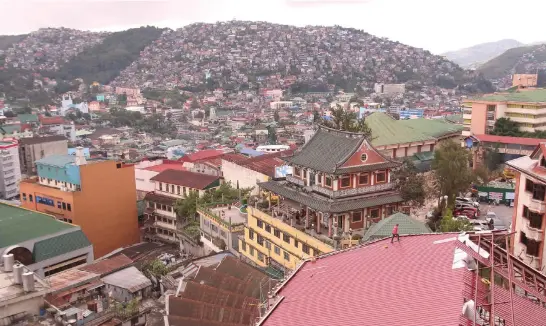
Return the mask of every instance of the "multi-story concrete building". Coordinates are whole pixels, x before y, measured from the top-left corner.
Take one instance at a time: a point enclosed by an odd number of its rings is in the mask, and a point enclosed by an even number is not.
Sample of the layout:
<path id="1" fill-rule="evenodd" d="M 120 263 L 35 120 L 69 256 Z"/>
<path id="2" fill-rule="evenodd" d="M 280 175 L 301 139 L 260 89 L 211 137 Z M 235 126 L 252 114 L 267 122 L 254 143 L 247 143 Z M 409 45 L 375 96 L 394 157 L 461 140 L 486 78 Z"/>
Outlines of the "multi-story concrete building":
<path id="1" fill-rule="evenodd" d="M 49 276 L 79 265 L 84 265 L 93 261 L 93 247 L 79 226 L 57 220 L 52 216 L 18 207 L 0 203 L 0 256 L 13 254 L 14 260 L 20 262 L 41 277 Z M 28 195 L 21 200 L 29 200 Z"/>
<path id="2" fill-rule="evenodd" d="M 511 92 L 490 94 L 479 98 L 466 100 L 463 104 L 463 116 L 465 129 L 463 135 L 475 135 L 488 134 L 493 130 L 496 120 L 503 117 L 508 118 L 518 124 L 521 131 L 532 132 L 546 130 L 546 89 L 521 89 Z"/>
<path id="3" fill-rule="evenodd" d="M 75 155 L 53 155 L 36 161 L 38 177 L 23 180 L 20 185 L 21 201 L 24 208 L 46 213 L 79 226 L 94 246 L 94 257 L 101 257 L 116 249 L 133 244 L 139 241 L 139 234 L 137 214 L 134 166 L 115 161 L 105 160 L 87 160 L 83 153 L 83 148 L 79 147 Z"/>
<path id="4" fill-rule="evenodd" d="M 541 143 L 530 156 L 524 156 L 505 163 L 516 171 L 516 189 L 512 222 L 512 230 L 514 234 L 511 241 L 513 254 L 534 268 L 538 270 L 544 271 L 544 266 L 546 262 L 545 240 L 546 223 L 544 217 L 546 210 L 546 143 Z"/>
<path id="5" fill-rule="evenodd" d="M 21 179 L 21 174 L 19 161 L 18 146 L 17 141 L 0 141 L 0 198 L 5 199 L 9 199 L 17 196 L 19 192 L 19 183 Z"/>
<path id="6" fill-rule="evenodd" d="M 35 161 L 51 155 L 63 155 L 67 154 L 68 146 L 68 141 L 66 137 L 57 135 L 53 136 L 35 137 L 23 138 L 19 140 L 19 159 L 22 174 L 31 175 L 36 175 L 36 168 Z"/>
<path id="7" fill-rule="evenodd" d="M 235 254 L 238 253 L 239 236 L 243 235 L 244 225 L 246 221 L 247 214 L 245 209 L 233 206 L 230 204 L 219 204 L 211 206 L 197 208 L 200 219 L 201 241 L 205 249 L 205 253 L 218 252 L 228 250 Z"/>

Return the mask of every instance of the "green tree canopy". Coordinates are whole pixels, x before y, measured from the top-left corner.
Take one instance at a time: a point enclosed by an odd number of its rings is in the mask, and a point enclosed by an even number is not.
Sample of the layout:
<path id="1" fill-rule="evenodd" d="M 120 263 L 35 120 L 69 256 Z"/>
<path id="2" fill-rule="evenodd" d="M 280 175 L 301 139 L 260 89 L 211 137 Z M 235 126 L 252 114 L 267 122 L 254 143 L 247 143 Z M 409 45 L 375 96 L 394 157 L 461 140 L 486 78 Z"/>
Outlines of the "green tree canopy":
<path id="1" fill-rule="evenodd" d="M 404 200 L 414 205 L 419 206 L 423 206 L 426 196 L 426 194 L 424 186 L 425 182 L 424 176 L 418 173 L 417 169 L 412 161 L 408 159 L 406 159 L 401 167 L 395 171 L 394 179 L 396 180 L 396 186 Z"/>
<path id="2" fill-rule="evenodd" d="M 371 130 L 366 123 L 364 119 L 358 119 L 357 113 L 350 111 L 345 110 L 339 105 L 331 111 L 331 120 L 322 119 L 320 124 L 326 127 L 330 128 L 344 131 L 360 133 L 364 134 L 367 138 L 371 138 L 372 135 Z"/>

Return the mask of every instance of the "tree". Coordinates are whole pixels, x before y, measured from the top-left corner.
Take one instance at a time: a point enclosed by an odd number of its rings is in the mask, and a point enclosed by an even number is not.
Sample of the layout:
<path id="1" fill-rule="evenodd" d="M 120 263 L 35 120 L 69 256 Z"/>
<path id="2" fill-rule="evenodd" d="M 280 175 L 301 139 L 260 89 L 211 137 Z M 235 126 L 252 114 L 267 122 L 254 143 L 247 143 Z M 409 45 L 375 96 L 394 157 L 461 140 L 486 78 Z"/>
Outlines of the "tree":
<path id="1" fill-rule="evenodd" d="M 489 171 L 497 171 L 503 162 L 503 156 L 500 152 L 499 150 L 500 146 L 499 143 L 496 143 L 493 148 L 486 148 L 484 154 L 484 159 L 485 165 Z"/>
<path id="2" fill-rule="evenodd" d="M 432 166 L 434 173 L 437 189 L 439 192 L 440 196 L 448 196 L 447 207 L 453 207 L 457 194 L 463 191 L 467 190 L 474 178 L 472 171 L 469 165 L 470 156 L 466 149 L 453 141 L 446 141 L 435 151 Z"/>
<path id="3" fill-rule="evenodd" d="M 149 278 L 155 277 L 157 279 L 167 274 L 169 271 L 168 269 L 162 261 L 158 259 L 154 259 L 154 260 L 149 261 L 144 264 L 141 269 L 144 274 Z"/>
<path id="4" fill-rule="evenodd" d="M 316 123 L 320 123 L 322 118 L 320 114 L 317 110 L 314 110 L 313 113 L 313 122 Z"/>
<path id="5" fill-rule="evenodd" d="M 453 217 L 453 213 L 451 209 L 447 208 L 449 209 L 446 209 L 446 213 L 442 219 L 441 218 L 440 227 L 440 231 L 443 232 L 454 232 L 467 231 L 471 230 L 470 224 L 467 222 L 463 220 L 456 219 Z"/>
<path id="6" fill-rule="evenodd" d="M 175 204 L 175 209 L 177 213 L 178 217 L 186 221 L 190 219 L 194 219 L 196 215 L 197 211 L 197 206 L 200 200 L 198 191 L 190 191 L 186 197 L 182 199 L 178 199 Z"/>
<path id="7" fill-rule="evenodd" d="M 513 136 L 517 137 L 522 135 L 522 132 L 520 132 L 519 127 L 517 123 L 507 118 L 502 117 L 496 120 L 492 133 L 493 135 L 506 136 Z"/>
<path id="8" fill-rule="evenodd" d="M 277 144 L 277 140 L 275 128 L 271 126 L 268 126 L 267 128 L 268 132 L 269 144 L 271 145 L 275 145 Z"/>
<path id="9" fill-rule="evenodd" d="M 326 127 L 339 130 L 351 132 L 362 133 L 366 138 L 371 138 L 371 130 L 366 123 L 364 119 L 358 119 L 356 112 L 348 111 L 344 110 L 339 104 L 337 107 L 331 111 L 331 120 L 322 119 L 320 124 Z"/>
<path id="10" fill-rule="evenodd" d="M 403 161 L 403 165 L 395 172 L 394 178 L 396 181 L 396 186 L 404 200 L 414 205 L 423 206 L 426 197 L 426 194 L 424 186 L 425 182 L 424 176 L 419 174 L 414 164 L 411 160 L 407 159 Z"/>
<path id="11" fill-rule="evenodd" d="M 197 109 L 201 107 L 199 103 L 196 98 L 193 98 L 192 102 L 191 103 L 191 109 Z"/>

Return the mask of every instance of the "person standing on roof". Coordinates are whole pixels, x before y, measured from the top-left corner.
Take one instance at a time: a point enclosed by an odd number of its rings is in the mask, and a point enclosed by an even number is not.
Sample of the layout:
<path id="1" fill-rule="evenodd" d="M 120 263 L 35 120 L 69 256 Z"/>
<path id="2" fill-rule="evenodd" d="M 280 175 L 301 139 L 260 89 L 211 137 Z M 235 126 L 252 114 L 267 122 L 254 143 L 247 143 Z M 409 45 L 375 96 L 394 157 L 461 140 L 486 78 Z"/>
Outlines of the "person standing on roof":
<path id="1" fill-rule="evenodd" d="M 396 237 L 398 242 L 400 242 L 398 231 L 398 228 L 399 224 L 396 224 L 393 229 L 392 232 L 391 242 L 392 244 L 395 237 Z"/>

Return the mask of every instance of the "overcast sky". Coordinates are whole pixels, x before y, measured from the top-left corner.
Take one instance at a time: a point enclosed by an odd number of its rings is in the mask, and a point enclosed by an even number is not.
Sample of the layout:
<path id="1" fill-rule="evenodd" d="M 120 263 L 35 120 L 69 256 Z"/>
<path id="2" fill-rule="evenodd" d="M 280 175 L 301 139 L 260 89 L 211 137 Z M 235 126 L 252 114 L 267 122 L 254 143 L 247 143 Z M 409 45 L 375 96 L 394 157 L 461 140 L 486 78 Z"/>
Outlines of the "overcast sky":
<path id="1" fill-rule="evenodd" d="M 212 22 L 230 20 L 256 20 L 295 25 L 337 25 L 362 29 L 369 33 L 430 50 L 435 53 L 458 49 L 480 43 L 510 38 L 526 43 L 546 40 L 543 15 L 546 10 L 546 0 L 334 0 L 126 0 L 0 0 L 0 35 L 26 33 L 44 27 L 65 27 L 89 30 L 118 30 L 145 25 L 176 28 L 195 22 Z"/>

